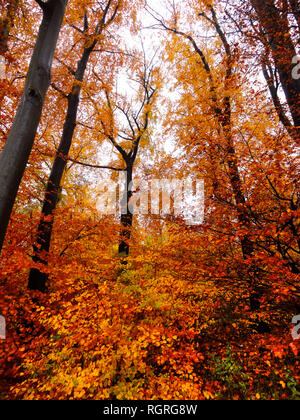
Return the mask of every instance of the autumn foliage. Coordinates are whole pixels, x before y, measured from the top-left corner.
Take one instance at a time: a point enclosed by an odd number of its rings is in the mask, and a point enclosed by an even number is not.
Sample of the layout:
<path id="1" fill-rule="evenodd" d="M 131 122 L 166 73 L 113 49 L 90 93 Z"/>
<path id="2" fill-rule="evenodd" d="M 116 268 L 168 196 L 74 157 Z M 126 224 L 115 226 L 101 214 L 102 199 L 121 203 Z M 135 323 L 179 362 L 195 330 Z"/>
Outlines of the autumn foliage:
<path id="1" fill-rule="evenodd" d="M 33 148 L 20 185 L 1 253 L 0 268 L 0 314 L 6 319 L 6 339 L 0 339 L 0 399 L 50 399 L 199 400 L 216 399 L 243 400 L 300 398 L 300 340 L 292 336 L 294 316 L 300 314 L 299 165 L 299 140 L 300 78 L 293 78 L 291 62 L 299 35 L 299 18 L 294 1 L 222 1 L 163 1 L 160 9 L 155 1 L 108 0 L 104 1 L 69 0 L 54 56 L 51 78 Z M 192 226 L 183 215 L 161 213 L 124 216 L 99 213 L 100 185 L 113 185 L 120 173 L 128 171 L 147 185 L 151 179 L 203 179 L 205 186 L 204 222 Z M 22 92 L 41 17 L 40 2 L 1 0 L 1 54 L 5 57 L 6 75 L 0 80 L 1 150 L 7 139 Z M 32 272 L 40 274 L 45 281 L 40 288 L 27 281 Z M 272 10 L 276 11 L 281 24 L 275 27 Z M 59 175 L 51 178 L 56 163 L 61 166 Z M 124 206 L 128 209 L 129 198 L 140 191 L 132 191 Z M 282 39 L 288 40 L 285 53 Z"/>

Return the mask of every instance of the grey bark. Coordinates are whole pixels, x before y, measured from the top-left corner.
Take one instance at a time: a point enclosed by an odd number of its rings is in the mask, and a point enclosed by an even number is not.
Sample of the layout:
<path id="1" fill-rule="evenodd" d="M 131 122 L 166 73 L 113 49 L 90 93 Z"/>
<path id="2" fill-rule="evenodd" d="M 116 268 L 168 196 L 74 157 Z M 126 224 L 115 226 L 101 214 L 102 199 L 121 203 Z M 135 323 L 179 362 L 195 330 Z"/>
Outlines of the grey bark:
<path id="1" fill-rule="evenodd" d="M 41 116 L 44 100 L 50 83 L 52 62 L 66 6 L 68 0 L 50 0 L 43 2 L 39 0 L 38 3 L 41 7 L 43 12 L 43 16 L 33 53 L 31 59 L 22 96 L 8 137 L 0 157 L 0 253 L 2 247 L 11 213 L 22 177 L 27 164 Z"/>
<path id="2" fill-rule="evenodd" d="M 134 161 L 128 162 L 127 167 L 126 175 L 125 190 L 123 200 L 124 211 L 121 215 L 121 219 L 120 219 L 122 227 L 121 229 L 120 236 L 119 249 L 118 251 L 120 256 L 124 258 L 123 263 L 126 264 L 126 258 L 129 254 L 129 241 L 131 237 L 131 232 L 133 219 L 133 215 L 129 208 L 129 202 L 132 195 L 132 176 Z"/>
<path id="3" fill-rule="evenodd" d="M 90 56 L 97 44 L 99 36 L 107 25 L 111 23 L 115 18 L 120 6 L 120 2 L 115 6 L 110 17 L 107 18 L 112 2 L 108 0 L 102 16 L 95 30 L 95 34 L 88 35 L 88 22 L 87 15 L 84 16 L 85 44 L 81 58 L 78 62 L 71 91 L 67 96 L 68 104 L 61 140 L 58 148 L 47 184 L 43 203 L 42 212 L 37 235 L 36 242 L 33 247 L 34 249 L 33 261 L 47 265 L 47 254 L 49 253 L 54 221 L 54 213 L 58 202 L 59 194 L 61 190 L 61 182 L 68 159 L 68 155 L 71 147 L 75 129 L 81 91 L 81 87 Z M 32 268 L 29 275 L 28 288 L 35 290 L 44 291 L 48 277 L 48 274 L 37 268 Z M 95 39 L 90 43 L 90 38 Z"/>
<path id="4" fill-rule="evenodd" d="M 81 85 L 90 55 L 96 43 L 93 43 L 92 47 L 84 50 L 81 59 L 79 60 L 74 82 L 71 93 L 67 96 L 68 102 L 68 108 L 61 139 L 54 161 L 48 181 L 43 202 L 42 214 L 38 229 L 36 241 L 34 249 L 33 261 L 42 263 L 47 265 L 47 262 L 41 254 L 49 252 L 52 233 L 54 220 L 54 212 L 56 208 L 61 187 L 61 182 L 68 159 L 68 155 L 70 150 L 75 129 L 81 89 Z M 28 288 L 36 290 L 44 291 L 48 275 L 36 268 L 32 268 L 29 275 Z"/>

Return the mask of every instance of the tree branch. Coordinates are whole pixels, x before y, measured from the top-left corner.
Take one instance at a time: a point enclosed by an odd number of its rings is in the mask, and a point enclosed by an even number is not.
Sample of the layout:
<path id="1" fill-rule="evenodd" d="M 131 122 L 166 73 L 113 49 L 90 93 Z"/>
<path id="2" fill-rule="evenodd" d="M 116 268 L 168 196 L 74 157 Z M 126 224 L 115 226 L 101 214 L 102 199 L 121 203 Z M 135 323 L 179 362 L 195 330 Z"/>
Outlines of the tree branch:
<path id="1" fill-rule="evenodd" d="M 63 93 L 63 90 L 58 87 L 53 81 L 51 84 L 51 87 L 58 92 L 65 98 L 69 97 L 68 96 L 67 93 L 66 95 L 64 91 Z"/>
<path id="2" fill-rule="evenodd" d="M 118 171 L 126 171 L 126 169 L 118 168 L 113 167 L 109 166 L 98 165 L 90 164 L 78 161 L 78 160 L 68 157 L 68 160 L 76 164 L 82 165 L 83 166 L 92 168 L 97 169 L 108 169 Z"/>
<path id="3" fill-rule="evenodd" d="M 43 12 L 45 11 L 47 7 L 45 6 L 47 6 L 46 2 L 44 2 L 41 0 L 35 0 L 35 1 L 41 8 Z"/>

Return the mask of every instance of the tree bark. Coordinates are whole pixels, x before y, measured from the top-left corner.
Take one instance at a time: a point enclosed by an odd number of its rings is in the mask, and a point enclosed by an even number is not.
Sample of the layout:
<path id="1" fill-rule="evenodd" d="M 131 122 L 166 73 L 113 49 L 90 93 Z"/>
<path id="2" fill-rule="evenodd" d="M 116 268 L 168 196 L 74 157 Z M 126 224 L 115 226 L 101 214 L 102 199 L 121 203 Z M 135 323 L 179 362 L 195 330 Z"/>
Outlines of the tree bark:
<path id="1" fill-rule="evenodd" d="M 236 154 L 232 133 L 232 121 L 231 98 L 230 93 L 225 95 L 223 98 L 218 98 L 216 94 L 216 88 L 210 67 L 205 57 L 192 38 L 188 36 L 195 50 L 200 56 L 209 80 L 212 105 L 213 112 L 220 128 L 220 133 L 223 137 L 225 141 L 225 160 L 228 167 L 228 175 L 234 198 L 237 211 L 237 217 L 240 225 L 248 229 L 250 228 L 250 219 L 247 207 L 247 202 L 243 191 L 243 187 L 238 164 L 238 158 Z M 225 33 L 221 27 L 217 18 L 214 8 L 210 7 L 212 18 L 208 17 L 205 13 L 200 14 L 213 24 L 223 45 L 225 53 L 226 61 L 224 84 L 224 88 L 225 92 L 230 92 L 232 80 L 233 68 L 233 59 L 230 46 Z M 249 286 L 249 298 L 251 311 L 259 308 L 259 296 L 256 290 L 256 283 L 255 274 L 248 270 L 249 278 L 248 282 Z M 240 237 L 243 259 L 247 260 L 253 256 L 254 250 L 253 243 L 248 234 Z"/>
<path id="2" fill-rule="evenodd" d="M 144 63 L 144 71 L 143 75 L 138 83 L 143 87 L 143 98 L 141 104 L 140 110 L 135 114 L 131 112 L 127 109 L 117 105 L 117 109 L 119 109 L 125 117 L 127 121 L 130 133 L 126 138 L 132 142 L 131 150 L 127 151 L 119 145 L 113 134 L 113 118 L 111 121 L 111 126 L 109 130 L 104 122 L 101 121 L 105 135 L 122 158 L 126 168 L 126 174 L 125 189 L 121 204 L 121 218 L 120 216 L 121 228 L 119 238 L 119 244 L 118 251 L 121 258 L 121 264 L 127 265 L 127 258 L 129 254 L 129 243 L 131 236 L 133 217 L 129 203 L 133 194 L 132 189 L 132 185 L 133 169 L 139 148 L 140 142 L 145 132 L 147 131 L 151 112 L 151 105 L 154 99 L 156 90 L 151 84 L 153 69 L 147 67 L 146 60 Z M 109 108 L 112 116 L 114 112 L 108 90 L 105 90 L 108 108 Z M 142 120 L 138 117 L 142 115 L 142 110 L 145 110 Z M 119 137 L 124 139 L 125 137 L 119 134 Z"/>
<path id="3" fill-rule="evenodd" d="M 292 61 L 293 57 L 296 56 L 296 50 L 290 32 L 289 23 L 286 14 L 280 13 L 280 11 L 276 6 L 274 0 L 251 0 L 251 3 L 256 13 L 259 22 L 265 33 L 272 55 L 276 67 L 279 75 L 281 85 L 294 123 L 297 141 L 300 142 L 300 79 L 293 79 L 292 74 L 294 65 Z M 291 5 L 297 6 L 298 2 L 290 1 Z"/>
<path id="4" fill-rule="evenodd" d="M 299 0 L 289 0 L 289 3 L 293 14 L 296 20 L 298 25 L 298 29 L 300 30 L 300 4 Z"/>
<path id="5" fill-rule="evenodd" d="M 131 230 L 132 226 L 133 216 L 129 208 L 129 202 L 132 195 L 132 176 L 133 166 L 134 160 L 131 164 L 127 165 L 126 177 L 125 186 L 125 190 L 122 202 L 121 226 L 120 238 L 119 249 L 119 253 L 120 257 L 124 257 L 123 263 L 126 264 L 126 258 L 129 254 L 129 242 L 131 235 Z"/>
<path id="6" fill-rule="evenodd" d="M 44 100 L 50 83 L 51 75 L 51 70 L 54 53 L 66 6 L 68 0 L 50 0 L 47 2 L 38 1 L 43 11 L 43 18 L 39 30 L 36 43 L 27 75 L 24 90 L 10 132 L 0 157 L 0 253 L 2 247 L 11 213 L 20 183 L 27 164 L 41 116 Z"/>
<path id="7" fill-rule="evenodd" d="M 68 103 L 67 112 L 65 120 L 60 144 L 58 148 L 47 184 L 43 203 L 41 219 L 38 228 L 37 238 L 33 248 L 34 250 L 33 261 L 47 265 L 47 253 L 49 253 L 54 220 L 54 212 L 56 208 L 61 187 L 61 182 L 67 162 L 75 129 L 78 109 L 82 84 L 85 72 L 90 56 L 98 42 L 99 36 L 105 27 L 112 22 L 115 18 L 120 6 L 120 2 L 117 3 L 113 9 L 111 17 L 107 18 L 112 5 L 111 0 L 108 0 L 105 8 L 93 35 L 88 35 L 88 22 L 87 15 L 84 16 L 85 40 L 85 44 L 81 58 L 78 62 L 74 80 L 71 92 L 67 97 Z M 28 288 L 36 290 L 45 291 L 46 282 L 48 278 L 48 274 L 37 268 L 31 268 L 28 281 Z"/>
<path id="8" fill-rule="evenodd" d="M 67 162 L 68 155 L 70 150 L 75 129 L 81 89 L 81 85 L 89 58 L 95 44 L 94 42 L 91 47 L 84 49 L 82 56 L 78 63 L 74 81 L 71 92 L 67 97 L 68 105 L 63 131 L 60 143 L 58 148 L 47 184 L 43 203 L 41 220 L 38 227 L 38 231 L 34 250 L 33 261 L 47 265 L 47 258 L 44 256 L 49 252 L 52 232 L 54 219 L 54 212 L 56 208 L 61 187 L 61 182 Z M 44 291 L 46 282 L 48 277 L 47 274 L 36 268 L 32 268 L 29 275 L 28 288 L 36 290 Z"/>

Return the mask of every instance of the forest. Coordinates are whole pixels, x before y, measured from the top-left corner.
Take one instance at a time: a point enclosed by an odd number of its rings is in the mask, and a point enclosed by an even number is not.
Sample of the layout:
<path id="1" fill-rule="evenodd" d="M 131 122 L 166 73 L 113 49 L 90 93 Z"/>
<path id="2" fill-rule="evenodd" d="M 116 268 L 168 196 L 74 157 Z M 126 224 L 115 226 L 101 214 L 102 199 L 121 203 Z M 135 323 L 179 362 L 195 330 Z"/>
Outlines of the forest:
<path id="1" fill-rule="evenodd" d="M 0 0 L 0 400 L 300 400 L 300 199 L 299 178 L 300 112 L 300 0 Z"/>

